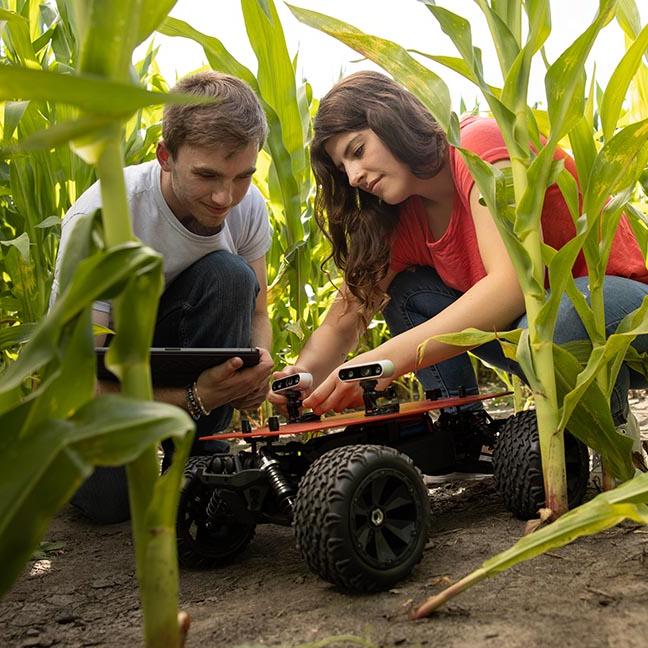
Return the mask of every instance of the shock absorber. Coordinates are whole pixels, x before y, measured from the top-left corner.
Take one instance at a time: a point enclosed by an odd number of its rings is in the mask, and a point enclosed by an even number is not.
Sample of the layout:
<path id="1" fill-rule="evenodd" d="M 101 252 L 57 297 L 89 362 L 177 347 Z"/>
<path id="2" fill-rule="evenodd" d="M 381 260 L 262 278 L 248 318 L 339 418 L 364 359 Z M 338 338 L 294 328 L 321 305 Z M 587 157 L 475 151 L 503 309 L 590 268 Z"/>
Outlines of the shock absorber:
<path id="1" fill-rule="evenodd" d="M 260 456 L 259 466 L 268 473 L 271 486 L 278 498 L 282 510 L 292 516 L 294 505 L 294 495 L 292 487 L 281 471 L 280 464 L 276 459 L 268 457 L 261 451 Z"/>

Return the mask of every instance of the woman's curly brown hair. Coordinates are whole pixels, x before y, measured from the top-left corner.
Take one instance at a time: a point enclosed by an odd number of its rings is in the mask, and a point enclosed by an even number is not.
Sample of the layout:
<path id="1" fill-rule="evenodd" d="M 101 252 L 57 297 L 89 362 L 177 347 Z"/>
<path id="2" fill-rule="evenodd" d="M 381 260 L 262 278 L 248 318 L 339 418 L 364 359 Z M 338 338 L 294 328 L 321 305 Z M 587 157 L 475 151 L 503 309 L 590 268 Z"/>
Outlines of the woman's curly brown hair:
<path id="1" fill-rule="evenodd" d="M 326 152 L 325 145 L 330 138 L 341 133 L 371 129 L 397 159 L 403 161 L 418 178 L 431 178 L 441 170 L 447 155 L 447 139 L 444 132 L 422 103 L 402 86 L 381 73 L 365 71 L 350 75 L 336 84 L 321 101 L 314 122 L 314 135 L 311 147 L 311 162 L 317 184 L 315 203 L 315 219 L 332 246 L 332 259 L 343 272 L 346 284 L 365 309 L 365 319 L 385 304 L 386 295 L 379 286 L 389 270 L 391 239 L 398 221 L 398 205 L 386 205 L 378 197 L 352 187 L 345 173 L 337 168 Z"/>

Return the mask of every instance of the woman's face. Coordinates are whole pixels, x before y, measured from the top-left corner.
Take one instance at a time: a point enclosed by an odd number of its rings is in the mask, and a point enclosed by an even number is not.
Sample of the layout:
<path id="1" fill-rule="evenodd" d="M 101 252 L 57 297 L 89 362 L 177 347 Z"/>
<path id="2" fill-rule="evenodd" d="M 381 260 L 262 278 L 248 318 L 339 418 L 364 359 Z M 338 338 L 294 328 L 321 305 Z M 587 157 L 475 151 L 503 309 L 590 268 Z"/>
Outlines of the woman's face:
<path id="1" fill-rule="evenodd" d="M 325 150 L 335 165 L 346 174 L 350 185 L 376 196 L 389 204 L 397 204 L 402 202 L 414 193 L 418 178 L 413 174 L 408 166 L 393 155 L 371 128 L 335 135 L 325 142 Z"/>

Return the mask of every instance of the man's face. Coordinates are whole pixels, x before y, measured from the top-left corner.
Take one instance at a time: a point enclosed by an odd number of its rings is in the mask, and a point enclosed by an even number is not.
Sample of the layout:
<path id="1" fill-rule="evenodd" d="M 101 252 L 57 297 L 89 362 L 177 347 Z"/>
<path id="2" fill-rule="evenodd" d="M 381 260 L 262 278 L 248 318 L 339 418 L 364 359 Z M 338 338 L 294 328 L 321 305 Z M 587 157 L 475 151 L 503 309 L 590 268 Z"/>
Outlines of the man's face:
<path id="1" fill-rule="evenodd" d="M 236 150 L 223 146 L 205 148 L 188 145 L 181 146 L 175 156 L 170 155 L 163 142 L 158 145 L 157 156 L 163 171 L 162 178 L 162 191 L 166 201 L 176 217 L 186 228 L 197 234 L 208 235 L 219 231 L 229 211 L 241 201 L 248 191 L 255 168 L 258 151 L 257 145 L 252 143 L 243 148 Z"/>

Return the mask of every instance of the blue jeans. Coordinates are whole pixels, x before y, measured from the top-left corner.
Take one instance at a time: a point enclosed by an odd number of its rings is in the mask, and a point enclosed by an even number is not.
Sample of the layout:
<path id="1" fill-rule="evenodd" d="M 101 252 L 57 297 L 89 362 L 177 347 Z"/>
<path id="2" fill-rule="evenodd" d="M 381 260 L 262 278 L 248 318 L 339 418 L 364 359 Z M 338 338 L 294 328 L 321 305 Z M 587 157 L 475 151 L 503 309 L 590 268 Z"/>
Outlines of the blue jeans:
<path id="1" fill-rule="evenodd" d="M 252 318 L 259 287 L 254 271 L 241 257 L 225 251 L 215 251 L 201 258 L 175 278 L 165 290 L 160 299 L 152 346 L 169 347 L 251 347 Z M 99 467 L 81 486 L 71 501 L 85 516 L 98 523 L 114 523 L 129 519 L 128 491 L 125 469 L 121 467 Z M 202 418 L 196 423 L 196 439 L 191 450 L 191 454 L 206 454 L 224 450 L 225 441 L 199 442 L 197 437 L 212 434 L 225 429 L 231 420 L 232 408 L 226 405 L 216 409 L 207 417 Z M 164 442 L 165 464 L 171 460 L 172 444 Z"/>
<path id="2" fill-rule="evenodd" d="M 382 312 L 393 336 L 433 318 L 463 294 L 445 285 L 435 270 L 430 267 L 418 266 L 410 270 L 403 271 L 396 276 L 388 290 L 390 301 Z M 463 387 L 468 395 L 478 393 L 476 377 L 467 354 L 463 354 L 420 370 L 416 374 L 426 390 L 438 388 L 444 397 L 456 396 Z M 630 279 L 609 275 L 605 280 L 604 295 L 607 335 L 613 333 L 621 320 L 640 305 L 648 292 L 648 285 Z M 568 296 L 564 295 L 559 308 L 554 338 L 557 343 L 590 339 Z M 627 397 L 628 389 L 648 387 L 645 377 L 623 365 L 615 385 L 611 401 L 612 412 L 616 422 L 624 421 L 628 411 Z M 524 378 L 519 365 L 505 357 L 498 342 L 493 341 L 472 350 L 473 354 L 499 368 Z M 632 346 L 640 352 L 648 352 L 648 334 L 636 337 Z M 589 299 L 587 276 L 576 279 L 577 288 Z M 508 329 L 527 328 L 527 319 L 525 315 L 509 325 Z M 469 405 L 467 409 L 480 409 L 482 404 Z"/>

